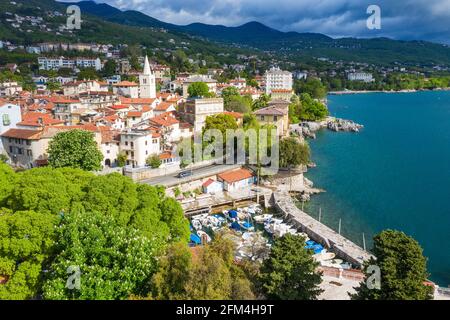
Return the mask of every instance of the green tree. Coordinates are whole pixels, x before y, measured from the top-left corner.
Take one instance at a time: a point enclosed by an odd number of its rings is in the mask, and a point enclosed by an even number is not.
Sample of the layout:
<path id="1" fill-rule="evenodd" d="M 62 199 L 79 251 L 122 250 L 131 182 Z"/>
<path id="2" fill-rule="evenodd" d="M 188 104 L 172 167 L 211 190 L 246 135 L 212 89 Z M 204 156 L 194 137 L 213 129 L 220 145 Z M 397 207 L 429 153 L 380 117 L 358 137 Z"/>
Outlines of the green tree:
<path id="1" fill-rule="evenodd" d="M 59 240 L 56 248 L 57 256 L 55 260 L 51 265 L 47 278 L 43 286 L 43 298 L 53 300 L 77 299 L 82 300 L 103 300 L 126 299 L 132 294 L 140 294 L 148 292 L 148 284 L 151 277 L 157 268 L 156 255 L 161 252 L 162 243 L 141 236 L 137 230 L 129 227 L 118 226 L 113 217 L 96 212 L 88 212 L 74 210 L 64 218 L 59 229 Z M 78 267 L 81 275 L 79 288 L 66 288 L 67 271 L 70 266 Z"/>
<path id="2" fill-rule="evenodd" d="M 423 255 L 423 250 L 417 241 L 402 232 L 391 230 L 385 230 L 374 237 L 374 245 L 372 251 L 375 257 L 366 263 L 365 268 L 366 281 L 363 281 L 357 289 L 355 294 L 350 296 L 355 300 L 427 300 L 432 299 L 433 288 L 424 284 L 427 279 L 428 275 L 426 268 L 427 259 Z M 367 278 L 372 275 L 366 268 L 371 265 L 379 266 L 381 278 L 380 280 L 381 288 L 379 289 L 374 288 L 370 289 L 367 285 Z"/>
<path id="3" fill-rule="evenodd" d="M 192 265 L 192 255 L 185 243 L 177 243 L 168 248 L 167 252 L 161 259 L 158 272 L 152 277 L 152 297 L 158 300 L 181 300 L 187 298 L 186 284 L 187 284 L 191 275 Z"/>
<path id="4" fill-rule="evenodd" d="M 214 96 L 212 95 L 214 94 L 210 93 L 209 88 L 207 84 L 203 82 L 195 82 L 188 86 L 188 93 L 190 97 L 201 97 L 208 98 Z"/>
<path id="5" fill-rule="evenodd" d="M 4 206 L 7 199 L 11 194 L 13 190 L 16 180 L 16 175 L 12 169 L 6 164 L 0 161 L 0 208 Z"/>
<path id="6" fill-rule="evenodd" d="M 298 139 L 293 137 L 289 137 L 281 140 L 280 143 L 280 166 L 283 168 L 293 168 L 297 167 L 301 165 L 308 165 L 310 162 L 310 150 L 309 146 L 306 141 L 302 143 Z"/>
<path id="7" fill-rule="evenodd" d="M 103 157 L 102 153 L 99 150 L 97 144 L 94 139 L 94 135 L 92 132 L 81 130 L 72 130 L 58 133 L 49 144 L 48 152 L 49 156 L 48 161 L 50 166 L 57 168 L 66 167 L 79 168 L 88 171 L 100 170 Z"/>
<path id="8" fill-rule="evenodd" d="M 103 68 L 102 73 L 104 77 L 110 77 L 116 74 L 117 66 L 117 64 L 115 60 L 112 59 L 108 59 Z"/>
<path id="9" fill-rule="evenodd" d="M 152 155 L 147 158 L 146 163 L 149 166 L 154 169 L 160 168 L 160 167 L 162 164 L 162 162 L 158 155 L 154 154 L 156 155 Z"/>
<path id="10" fill-rule="evenodd" d="M 53 215 L 31 211 L 21 211 L 13 213 L 5 209 L 0 209 L 0 277 L 7 278 L 6 283 L 0 286 L 0 300 L 21 300 L 35 298 L 39 292 L 43 266 L 48 260 L 55 241 L 54 232 L 54 225 L 57 218 Z"/>
<path id="11" fill-rule="evenodd" d="M 216 114 L 218 115 L 209 116 L 206 118 L 204 130 L 205 131 L 213 129 L 220 130 L 225 138 L 226 132 L 226 130 L 230 129 L 233 130 L 239 129 L 236 120 L 231 115 L 225 114 Z"/>
<path id="12" fill-rule="evenodd" d="M 305 93 L 300 96 L 301 102 L 300 120 L 311 121 L 317 121 L 322 120 L 327 117 L 329 113 L 327 107 L 322 103 L 311 98 L 310 94 Z"/>
<path id="13" fill-rule="evenodd" d="M 120 167 L 124 167 L 126 164 L 126 162 L 128 158 L 126 154 L 123 151 L 119 153 L 117 157 L 117 165 Z"/>
<path id="14" fill-rule="evenodd" d="M 53 81 L 48 81 L 46 85 L 48 90 L 52 91 L 56 91 L 61 90 L 61 84 L 57 82 Z"/>
<path id="15" fill-rule="evenodd" d="M 83 69 L 78 73 L 77 78 L 79 80 L 97 80 L 101 78 L 97 71 L 93 68 L 85 68 L 87 69 Z"/>
<path id="16" fill-rule="evenodd" d="M 270 299 L 293 300 L 315 300 L 322 291 L 319 287 L 321 280 L 321 274 L 316 271 L 319 263 L 314 260 L 310 252 L 304 248 L 305 244 L 305 239 L 300 236 L 288 235 L 276 240 L 272 248 L 269 258 L 265 260 L 261 269 L 261 280 L 264 291 Z"/>
<path id="17" fill-rule="evenodd" d="M 258 99 L 254 101 L 252 107 L 253 111 L 267 107 L 270 101 L 270 96 L 269 96 L 266 94 L 262 94 Z"/>
<path id="18" fill-rule="evenodd" d="M 321 99 L 325 97 L 327 93 L 327 89 L 326 88 L 323 84 L 320 79 L 316 78 L 309 78 L 306 80 L 295 81 L 295 90 L 297 94 L 307 93 L 308 94 L 312 97 L 317 99 Z"/>

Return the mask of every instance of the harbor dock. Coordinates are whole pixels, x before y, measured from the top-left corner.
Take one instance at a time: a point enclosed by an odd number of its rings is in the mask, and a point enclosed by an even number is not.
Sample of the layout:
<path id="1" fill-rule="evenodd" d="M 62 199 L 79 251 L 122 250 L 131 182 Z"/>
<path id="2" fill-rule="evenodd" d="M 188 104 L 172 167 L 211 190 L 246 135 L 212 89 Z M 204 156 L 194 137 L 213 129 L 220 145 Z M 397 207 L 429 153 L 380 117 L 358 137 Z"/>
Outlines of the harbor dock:
<path id="1" fill-rule="evenodd" d="M 337 256 L 351 263 L 357 267 L 362 268 L 365 261 L 367 261 L 374 256 L 357 245 L 325 225 L 319 222 L 309 215 L 299 209 L 296 205 L 293 199 L 286 188 L 278 188 L 273 194 L 272 201 L 278 211 L 285 216 L 285 218 L 298 227 L 301 231 L 305 233 L 313 240 L 323 245 L 328 249 L 332 250 Z"/>

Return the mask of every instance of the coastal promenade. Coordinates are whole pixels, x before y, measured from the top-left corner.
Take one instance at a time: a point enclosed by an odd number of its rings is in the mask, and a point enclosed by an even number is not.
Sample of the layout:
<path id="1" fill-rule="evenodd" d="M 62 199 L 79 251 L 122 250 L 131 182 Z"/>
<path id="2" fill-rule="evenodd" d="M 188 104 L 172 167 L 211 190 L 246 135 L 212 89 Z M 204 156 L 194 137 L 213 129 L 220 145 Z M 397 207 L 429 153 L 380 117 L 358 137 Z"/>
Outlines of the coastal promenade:
<path id="1" fill-rule="evenodd" d="M 313 240 L 322 244 L 328 249 L 333 250 L 337 256 L 351 263 L 357 267 L 362 268 L 364 262 L 368 260 L 373 256 L 362 248 L 339 234 L 330 228 L 319 222 L 298 208 L 289 193 L 288 189 L 284 186 L 280 186 L 273 194 L 273 199 L 272 199 L 276 209 L 280 211 L 289 220 L 305 233 Z"/>

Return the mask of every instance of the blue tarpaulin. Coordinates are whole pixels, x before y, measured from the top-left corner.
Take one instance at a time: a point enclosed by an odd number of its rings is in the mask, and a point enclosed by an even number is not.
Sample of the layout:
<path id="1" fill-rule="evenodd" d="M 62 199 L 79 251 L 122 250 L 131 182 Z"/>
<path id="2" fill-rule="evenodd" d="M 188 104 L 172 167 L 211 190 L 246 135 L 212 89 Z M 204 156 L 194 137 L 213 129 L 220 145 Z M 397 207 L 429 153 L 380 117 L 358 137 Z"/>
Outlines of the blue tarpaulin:
<path id="1" fill-rule="evenodd" d="M 238 231 L 241 230 L 241 227 L 238 222 L 234 222 L 231 224 L 231 228 Z"/>
<path id="2" fill-rule="evenodd" d="M 195 234 L 191 234 L 190 238 L 191 242 L 192 242 L 198 245 L 202 243 L 201 240 L 199 236 Z"/>
<path id="3" fill-rule="evenodd" d="M 228 213 L 231 219 L 232 218 L 237 218 L 238 216 L 238 212 L 234 210 L 230 210 Z"/>

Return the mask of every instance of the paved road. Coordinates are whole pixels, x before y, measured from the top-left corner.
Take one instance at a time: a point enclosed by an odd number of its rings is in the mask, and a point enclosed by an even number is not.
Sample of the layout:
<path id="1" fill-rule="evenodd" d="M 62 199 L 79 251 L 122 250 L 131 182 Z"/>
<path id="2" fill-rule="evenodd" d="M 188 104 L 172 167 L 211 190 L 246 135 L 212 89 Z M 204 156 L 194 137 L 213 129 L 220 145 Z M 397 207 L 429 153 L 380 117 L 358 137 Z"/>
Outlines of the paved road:
<path id="1" fill-rule="evenodd" d="M 199 168 L 193 170 L 193 175 L 189 177 L 183 178 L 177 178 L 178 173 L 173 173 L 165 176 L 157 177 L 151 179 L 140 181 L 142 183 L 152 185 L 159 185 L 167 187 L 170 187 L 209 177 L 226 171 L 235 169 L 241 167 L 241 165 L 228 165 L 225 164 L 221 165 L 216 165 Z"/>

